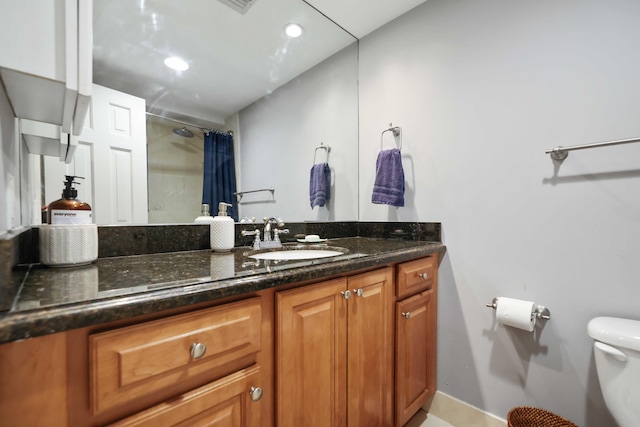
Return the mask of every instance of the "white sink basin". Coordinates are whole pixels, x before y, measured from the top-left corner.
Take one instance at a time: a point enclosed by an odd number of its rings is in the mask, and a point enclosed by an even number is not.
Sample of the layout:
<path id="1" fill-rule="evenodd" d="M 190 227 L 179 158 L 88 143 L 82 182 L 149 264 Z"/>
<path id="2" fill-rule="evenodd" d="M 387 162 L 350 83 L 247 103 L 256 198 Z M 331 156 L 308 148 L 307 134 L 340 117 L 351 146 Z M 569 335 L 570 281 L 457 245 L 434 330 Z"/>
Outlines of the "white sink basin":
<path id="1" fill-rule="evenodd" d="M 297 260 L 314 259 L 332 257 L 342 255 L 346 252 L 327 249 L 301 249 L 289 250 L 284 249 L 282 250 L 278 250 L 259 253 L 248 256 L 249 258 L 263 260 Z"/>

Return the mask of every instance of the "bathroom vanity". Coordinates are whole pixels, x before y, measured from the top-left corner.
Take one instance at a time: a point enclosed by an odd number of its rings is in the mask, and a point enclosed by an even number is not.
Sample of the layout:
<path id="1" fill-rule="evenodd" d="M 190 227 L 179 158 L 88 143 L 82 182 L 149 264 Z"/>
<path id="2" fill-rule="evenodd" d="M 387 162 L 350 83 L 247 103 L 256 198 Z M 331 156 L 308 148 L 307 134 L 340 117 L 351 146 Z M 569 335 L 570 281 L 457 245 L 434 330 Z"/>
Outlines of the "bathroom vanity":
<path id="1" fill-rule="evenodd" d="M 437 294 L 438 261 L 445 248 L 441 243 L 359 237 L 328 240 L 327 244 L 349 249 L 344 255 L 326 259 L 277 262 L 247 259 L 248 248 L 237 248 L 226 254 L 199 251 L 99 259 L 93 266 L 69 270 L 30 267 L 24 283 L 12 310 L 0 317 L 0 420 L 11 420 L 11 426 L 36 425 L 46 419 L 46 425 L 150 425 L 290 426 L 303 425 L 302 417 L 311 417 L 321 424 L 357 426 L 374 425 L 402 425 L 435 393 Z"/>

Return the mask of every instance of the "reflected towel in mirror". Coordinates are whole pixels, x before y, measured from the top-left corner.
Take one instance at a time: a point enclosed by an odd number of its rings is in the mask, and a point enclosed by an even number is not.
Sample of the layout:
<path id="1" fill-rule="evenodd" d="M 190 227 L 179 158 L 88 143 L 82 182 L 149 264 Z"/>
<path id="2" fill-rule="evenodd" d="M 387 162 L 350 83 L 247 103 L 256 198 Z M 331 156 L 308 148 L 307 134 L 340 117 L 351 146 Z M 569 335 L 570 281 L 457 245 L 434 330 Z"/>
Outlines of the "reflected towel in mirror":
<path id="1" fill-rule="evenodd" d="M 399 149 L 395 148 L 394 149 L 386 150 L 380 152 L 377 158 L 376 165 L 376 174 L 372 197 L 372 203 L 377 204 L 384 204 L 401 207 L 404 206 L 404 192 L 405 188 L 404 175 L 401 158 L 401 153 Z"/>
<path id="2" fill-rule="evenodd" d="M 330 198 L 331 172 L 328 163 L 319 163 L 312 166 L 310 173 L 310 202 L 312 210 L 316 206 L 324 206 Z"/>

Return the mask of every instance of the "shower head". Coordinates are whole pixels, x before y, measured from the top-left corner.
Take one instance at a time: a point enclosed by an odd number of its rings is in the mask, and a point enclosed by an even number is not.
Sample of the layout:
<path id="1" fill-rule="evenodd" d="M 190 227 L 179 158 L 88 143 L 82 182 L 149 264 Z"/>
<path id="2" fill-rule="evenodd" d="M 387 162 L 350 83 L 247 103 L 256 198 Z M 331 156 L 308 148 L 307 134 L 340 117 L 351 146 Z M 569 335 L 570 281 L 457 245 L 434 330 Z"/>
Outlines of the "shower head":
<path id="1" fill-rule="evenodd" d="M 190 138 L 194 136 L 194 134 L 185 127 L 183 127 L 180 129 L 176 128 L 172 131 L 176 134 L 183 137 Z"/>

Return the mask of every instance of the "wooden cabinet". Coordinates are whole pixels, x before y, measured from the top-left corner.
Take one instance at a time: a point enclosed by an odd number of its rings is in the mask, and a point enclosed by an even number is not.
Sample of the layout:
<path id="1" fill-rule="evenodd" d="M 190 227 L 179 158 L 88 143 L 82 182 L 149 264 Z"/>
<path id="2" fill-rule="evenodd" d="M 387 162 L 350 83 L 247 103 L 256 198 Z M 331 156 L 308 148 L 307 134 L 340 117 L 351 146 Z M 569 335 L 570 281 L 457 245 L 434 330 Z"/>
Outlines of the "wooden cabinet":
<path id="1" fill-rule="evenodd" d="M 276 423 L 279 427 L 296 426 L 378 426 L 393 425 L 393 277 L 391 267 L 325 282 L 278 293 L 276 299 L 277 326 L 276 345 L 277 398 Z"/>
<path id="2" fill-rule="evenodd" d="M 71 426 L 236 426 L 240 427 L 403 426 L 436 392 L 437 294 L 438 258 L 436 254 L 422 259 L 281 291 L 265 290 L 218 305 L 160 315 L 153 313 L 146 317 L 79 329 L 0 346 L 0 418 L 14 426 L 50 425 Z"/>
<path id="3" fill-rule="evenodd" d="M 160 318 L 149 319 L 125 326 L 121 324 L 106 325 L 69 331 L 0 346 L 0 425 L 23 426 L 49 425 L 62 426 L 192 426 L 273 427 L 274 412 L 273 373 L 273 290 L 267 290 L 246 299 Z"/>
<path id="4" fill-rule="evenodd" d="M 437 317 L 437 254 L 430 257 L 397 265 L 398 300 L 396 306 L 396 369 L 395 373 L 396 407 L 396 426 L 402 426 L 435 394 L 436 388 Z M 400 295 L 404 296 L 413 294 L 406 289 L 414 289 L 413 295 L 401 299 Z"/>

